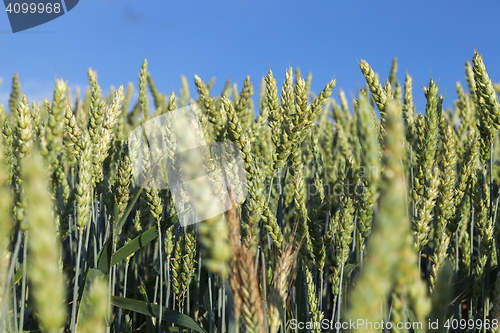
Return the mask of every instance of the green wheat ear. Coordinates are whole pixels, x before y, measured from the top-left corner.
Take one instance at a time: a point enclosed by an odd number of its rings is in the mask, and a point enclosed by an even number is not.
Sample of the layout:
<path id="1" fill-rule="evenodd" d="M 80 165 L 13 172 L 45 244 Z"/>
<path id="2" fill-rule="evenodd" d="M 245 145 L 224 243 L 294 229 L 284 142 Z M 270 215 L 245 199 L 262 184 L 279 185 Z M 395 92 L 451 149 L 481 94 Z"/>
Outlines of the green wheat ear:
<path id="1" fill-rule="evenodd" d="M 381 123 L 383 129 L 385 120 L 385 108 L 388 101 L 388 97 L 386 92 L 383 88 L 371 67 L 365 60 L 361 59 L 359 65 L 362 72 L 365 77 L 366 81 L 371 92 L 374 100 L 380 113 L 381 119 Z"/>
<path id="2" fill-rule="evenodd" d="M 500 106 L 496 92 L 488 75 L 481 55 L 479 55 L 475 50 L 473 60 L 473 64 L 472 68 L 474 73 L 474 78 L 476 89 L 476 97 L 479 105 L 483 113 L 486 113 L 490 117 L 493 124 L 497 130 L 500 129 Z"/>
<path id="3" fill-rule="evenodd" d="M 142 66 L 141 67 L 139 78 L 139 99 L 142 113 L 143 121 L 143 122 L 147 121 L 150 117 L 150 113 L 146 94 L 147 92 L 147 76 L 148 78 L 147 66 L 148 64 L 146 59 L 145 59 Z"/>
<path id="4" fill-rule="evenodd" d="M 408 270 L 406 277 L 409 283 L 419 284 L 416 268 L 416 257 L 412 247 L 412 240 L 405 205 L 405 194 L 406 188 L 401 161 L 404 157 L 404 132 L 400 108 L 396 102 L 392 102 L 387 105 L 386 124 L 386 132 L 384 136 L 384 155 L 382 163 L 384 171 L 382 175 L 380 187 L 382 192 L 379 203 L 380 208 L 375 221 L 369 246 L 370 256 L 365 266 L 360 280 L 351 297 L 352 307 L 346 315 L 353 320 L 361 318 L 371 322 L 379 321 L 386 317 L 381 311 L 381 306 L 385 301 L 391 287 L 395 282 L 396 277 L 392 272 L 403 269 Z M 425 316 L 428 310 L 424 310 L 417 313 Z M 374 329 L 363 332 L 377 332 Z M 429 305 L 419 304 L 420 308 Z"/>
<path id="5" fill-rule="evenodd" d="M 13 77 L 12 80 L 12 89 L 11 94 L 9 100 L 9 108 L 11 113 L 15 113 L 18 104 L 21 99 L 21 92 L 18 73 L 16 72 Z"/>
<path id="6" fill-rule="evenodd" d="M 431 78 L 429 86 L 424 89 L 427 101 L 426 108 L 424 141 L 420 140 L 418 166 L 416 180 L 419 184 L 418 186 L 423 192 L 421 198 L 416 204 L 416 218 L 414 219 L 415 243 L 417 250 L 421 251 L 428 242 L 428 236 L 430 229 L 429 223 L 432 217 L 432 210 L 434 206 L 439 184 L 438 174 L 435 170 L 435 164 L 442 103 L 442 97 L 438 97 L 438 87 Z"/>
<path id="7" fill-rule="evenodd" d="M 433 258 L 434 266 L 433 266 L 430 280 L 431 284 L 431 288 L 433 288 L 437 278 L 438 272 L 446 260 L 448 248 L 450 241 L 450 234 L 447 229 L 449 221 L 455 213 L 454 210 L 455 206 L 453 200 L 456 177 L 456 164 L 457 158 L 456 153 L 455 140 L 450 127 L 443 118 L 440 125 L 441 138 L 443 145 L 442 158 L 439 163 L 440 177 L 441 177 L 438 197 L 436 201 L 436 216 L 437 216 L 435 237 L 436 249 Z"/>
<path id="8" fill-rule="evenodd" d="M 13 224 L 11 211 L 12 207 L 12 194 L 10 187 L 12 175 L 9 166 L 9 162 L 6 158 L 5 149 L 5 140 L 0 137 L 0 196 L 3 200 L 0 200 L 0 258 L 5 258 L 9 244 L 9 240 L 10 234 L 13 228 Z M 0 260 L 0 302 L 7 296 L 7 292 L 3 288 L 7 275 L 6 273 L 8 269 L 7 264 L 5 260 Z"/>
<path id="9" fill-rule="evenodd" d="M 79 322 L 78 327 L 78 332 L 89 333 L 104 333 L 106 330 L 106 323 L 103 315 L 107 312 L 109 304 L 108 301 L 108 296 L 109 292 L 107 282 L 100 279 L 95 279 L 90 287 L 89 294 L 89 301 L 86 305 L 87 315 L 83 321 Z"/>
<path id="10" fill-rule="evenodd" d="M 30 209 L 27 214 L 27 218 L 30 228 L 29 232 L 31 236 L 28 242 L 30 252 L 28 260 L 33 265 L 28 275 L 33 286 L 33 295 L 37 309 L 37 316 L 41 327 L 44 331 L 54 333 L 58 332 L 63 328 L 66 321 L 66 308 L 63 303 L 65 298 L 65 287 L 62 274 L 59 268 L 59 262 L 60 246 L 56 234 L 55 225 L 52 213 L 52 205 L 48 188 L 48 174 L 44 167 L 44 162 L 39 152 L 35 151 L 24 161 L 24 177 L 26 185 L 26 195 Z"/>

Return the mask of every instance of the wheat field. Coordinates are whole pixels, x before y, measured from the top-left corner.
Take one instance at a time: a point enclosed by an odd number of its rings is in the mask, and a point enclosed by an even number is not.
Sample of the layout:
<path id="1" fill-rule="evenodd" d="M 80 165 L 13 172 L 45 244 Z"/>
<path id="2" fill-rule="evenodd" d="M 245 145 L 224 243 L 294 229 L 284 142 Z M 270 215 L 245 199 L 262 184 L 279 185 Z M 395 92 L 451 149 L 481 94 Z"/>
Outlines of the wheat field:
<path id="1" fill-rule="evenodd" d="M 500 196 L 500 105 L 498 99 L 500 87 L 489 78 L 481 55 L 475 50 L 471 61 L 465 62 L 465 84 L 456 83 L 458 99 L 443 110 L 443 97 L 433 77 L 422 91 L 412 88 L 412 77 L 407 72 L 404 82 L 398 82 L 396 57 L 386 79 L 377 75 L 365 59 L 358 62 L 366 81 L 365 87 L 350 95 L 337 87 L 334 78 L 319 92 L 310 91 L 312 75 L 303 76 L 299 69 L 286 68 L 281 90 L 271 69 L 261 81 L 258 93 L 248 76 L 240 88 L 229 79 L 220 93 L 212 90 L 215 81 L 182 77 L 180 94 L 159 92 L 144 60 L 139 73 L 137 101 L 133 102 L 134 84 L 113 88 L 104 96 L 95 71 L 88 70 L 89 87 L 72 93 L 63 79 L 56 80 L 52 100 L 29 101 L 21 89 L 18 74 L 13 75 L 9 104 L 0 108 L 0 332 L 242 332 L 498 332 L 500 316 L 500 280 L 498 276 L 500 229 L 497 216 Z M 174 110 L 191 106 L 199 122 L 194 135 L 207 141 L 200 149 L 209 182 L 230 197 L 232 203 L 224 212 L 185 226 L 190 209 L 179 209 L 179 205 L 211 204 L 199 188 L 176 192 L 166 166 L 182 171 L 173 141 L 176 135 Z M 212 176 L 220 165 L 208 144 L 230 142 L 239 154 L 241 165 L 229 165 L 242 175 L 221 183 Z M 152 158 L 154 147 L 131 140 L 133 131 L 160 116 L 168 121 L 159 128 L 161 144 L 169 148 L 161 160 Z M 424 93 L 426 108 L 417 113 L 412 95 Z M 142 166 L 139 176 L 134 172 L 137 162 Z"/>

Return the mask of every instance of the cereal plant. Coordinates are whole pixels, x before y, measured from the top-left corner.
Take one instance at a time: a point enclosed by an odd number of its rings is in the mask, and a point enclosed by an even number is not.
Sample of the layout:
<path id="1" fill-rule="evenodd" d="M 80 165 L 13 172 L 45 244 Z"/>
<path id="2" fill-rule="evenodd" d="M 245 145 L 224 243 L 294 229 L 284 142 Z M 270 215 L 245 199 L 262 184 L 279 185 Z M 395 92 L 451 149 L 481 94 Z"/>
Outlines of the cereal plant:
<path id="1" fill-rule="evenodd" d="M 105 96 L 95 71 L 88 69 L 89 87 L 72 97 L 67 81 L 56 80 L 52 100 L 29 101 L 21 88 L 22 78 L 14 73 L 8 107 L 0 105 L 0 332 L 273 332 L 497 332 L 500 318 L 500 228 L 497 220 L 500 195 L 500 149 L 498 144 L 500 124 L 499 86 L 489 77 L 482 57 L 476 50 L 465 66 L 465 84 L 457 83 L 458 100 L 445 110 L 443 93 L 433 77 L 421 92 L 413 88 L 412 76 L 407 72 L 404 84 L 397 80 L 397 59 L 393 60 L 388 78 L 380 77 L 365 59 L 358 63 L 367 85 L 349 97 L 333 80 L 324 83 L 324 90 L 315 93 L 310 90 L 312 74 L 304 78 L 299 69 L 286 68 L 282 87 L 277 87 L 277 74 L 270 69 L 257 88 L 249 76 L 239 85 L 228 80 L 222 92 L 213 92 L 213 80 L 183 77 L 180 94 L 159 92 L 145 60 L 139 70 L 138 101 L 132 101 L 134 83 L 114 88 Z M 415 94 L 424 94 L 427 103 L 420 113 L 412 101 Z M 178 110 L 190 110 L 197 120 L 183 123 Z M 212 198 L 224 198 L 224 210 L 218 210 Z"/>

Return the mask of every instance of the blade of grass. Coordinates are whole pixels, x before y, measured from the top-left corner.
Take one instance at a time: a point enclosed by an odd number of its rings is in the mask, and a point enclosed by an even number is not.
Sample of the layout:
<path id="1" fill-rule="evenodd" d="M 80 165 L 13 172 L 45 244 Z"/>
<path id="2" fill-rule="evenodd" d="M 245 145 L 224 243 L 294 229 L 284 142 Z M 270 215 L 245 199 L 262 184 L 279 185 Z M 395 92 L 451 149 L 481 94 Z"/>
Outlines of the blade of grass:
<path id="1" fill-rule="evenodd" d="M 160 318 L 160 310 L 162 313 L 162 318 L 164 321 L 173 323 L 184 327 L 189 328 L 201 333 L 207 333 L 204 329 L 197 324 L 194 320 L 187 315 L 181 313 L 164 307 L 160 307 L 159 305 L 150 303 L 116 296 L 112 296 L 111 302 L 114 306 L 121 307 L 130 311 L 133 311 L 151 317 Z"/>

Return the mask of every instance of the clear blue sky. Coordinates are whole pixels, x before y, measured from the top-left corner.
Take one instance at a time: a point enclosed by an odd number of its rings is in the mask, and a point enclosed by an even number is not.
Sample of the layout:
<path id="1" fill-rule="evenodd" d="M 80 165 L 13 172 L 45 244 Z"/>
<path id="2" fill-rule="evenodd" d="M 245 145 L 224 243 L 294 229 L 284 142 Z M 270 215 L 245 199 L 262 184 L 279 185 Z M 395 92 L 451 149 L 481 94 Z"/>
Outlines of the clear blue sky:
<path id="1" fill-rule="evenodd" d="M 12 76 L 17 70 L 24 90 L 30 99 L 47 95 L 51 96 L 55 77 L 67 79 L 71 87 L 87 85 L 87 68 L 97 70 L 99 81 L 105 92 L 111 84 L 116 86 L 133 81 L 137 88 L 138 75 L 143 59 L 147 58 L 150 71 L 159 89 L 168 93 L 174 88 L 179 91 L 181 74 L 185 74 L 192 84 L 195 73 L 208 82 L 212 76 L 218 77 L 213 92 L 219 93 L 226 79 L 230 77 L 241 86 L 247 74 L 251 76 L 257 92 L 261 77 L 267 73 L 269 64 L 281 84 L 288 65 L 299 66 L 304 74 L 311 70 L 313 74 L 312 90 L 318 93 L 333 76 L 337 79 L 337 87 L 343 88 L 349 96 L 365 83 L 356 60 L 366 59 L 383 78 L 388 76 L 392 57 L 397 56 L 399 60 L 398 78 L 403 83 L 406 70 L 414 77 L 414 92 L 417 109 L 425 110 L 425 100 L 421 86 L 427 84 L 431 74 L 440 84 L 441 92 L 446 94 L 444 105 L 449 107 L 456 97 L 455 83 L 460 80 L 465 87 L 464 62 L 473 57 L 473 46 L 482 53 L 490 77 L 496 82 L 500 81 L 500 1 L 462 1 L 356 0 L 344 1 L 330 0 L 320 1 L 234 0 L 230 1 L 204 0 L 80 0 L 79 4 L 70 12 L 55 20 L 23 32 L 12 34 L 5 11 L 0 14 L 0 77 L 4 78 L 0 91 L 0 103 L 7 103 Z M 194 82 L 191 86 L 191 94 L 196 95 Z"/>

